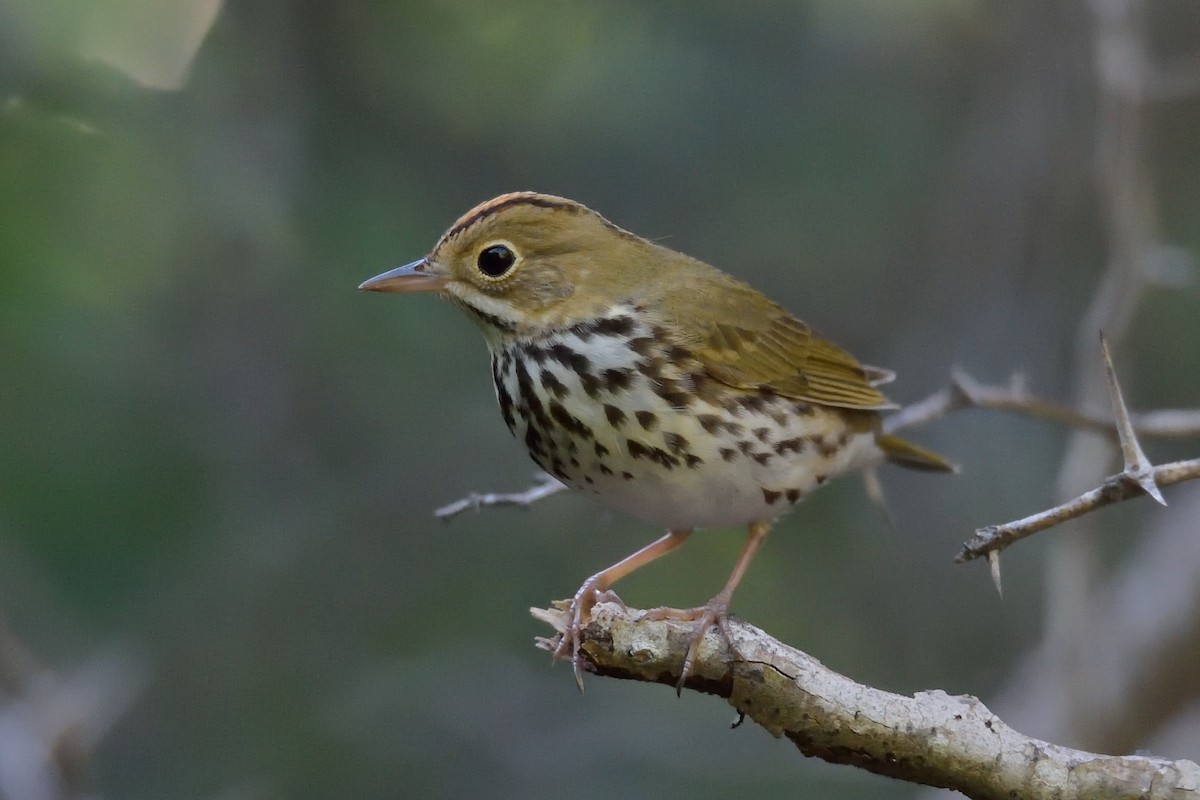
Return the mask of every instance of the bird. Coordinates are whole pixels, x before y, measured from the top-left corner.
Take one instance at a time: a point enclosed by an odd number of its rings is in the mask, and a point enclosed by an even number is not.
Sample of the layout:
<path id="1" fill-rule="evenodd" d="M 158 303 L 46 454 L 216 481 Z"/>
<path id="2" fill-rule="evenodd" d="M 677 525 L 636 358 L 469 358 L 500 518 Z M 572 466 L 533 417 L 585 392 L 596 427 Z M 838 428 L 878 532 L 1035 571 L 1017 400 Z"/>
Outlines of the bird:
<path id="1" fill-rule="evenodd" d="M 745 543 L 726 584 L 705 605 L 692 609 L 660 608 L 651 615 L 690 621 L 694 626 L 676 690 L 681 690 L 691 673 L 704 635 L 715 625 L 732 645 L 729 623 L 731 597 L 775 520 L 828 480 L 887 461 L 918 470 L 949 472 L 956 468 L 942 456 L 882 431 L 883 412 L 897 407 L 877 388 L 895 377 L 890 371 L 864 365 L 754 288 L 708 264 L 627 231 L 581 203 L 551 194 L 513 191 L 477 205 L 451 225 L 425 257 L 365 280 L 358 288 L 371 292 L 434 293 L 459 307 L 481 329 L 490 353 L 493 384 L 504 423 L 542 469 L 569 487 L 666 531 L 661 537 L 584 581 L 567 605 L 567 623 L 554 652 L 570 662 L 581 690 L 585 665 L 580 636 L 597 601 L 612 598 L 611 587 L 618 579 L 682 546 L 696 528 L 746 528 Z"/>

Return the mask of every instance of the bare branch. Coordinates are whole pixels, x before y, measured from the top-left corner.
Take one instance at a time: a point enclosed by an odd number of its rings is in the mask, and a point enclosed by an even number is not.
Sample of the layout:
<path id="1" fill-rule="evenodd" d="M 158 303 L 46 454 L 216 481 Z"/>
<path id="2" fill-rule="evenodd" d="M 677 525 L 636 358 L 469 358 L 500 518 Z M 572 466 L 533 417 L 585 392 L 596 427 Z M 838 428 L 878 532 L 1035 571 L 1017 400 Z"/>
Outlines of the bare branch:
<path id="1" fill-rule="evenodd" d="M 1051 683 L 1048 676 L 1056 671 L 1061 640 L 1046 639 L 1015 664 L 1007 688 L 990 702 L 1010 723 L 1036 729 L 1040 737 L 1086 749 L 1117 753 L 1150 746 L 1198 761 L 1196 729 L 1180 718 L 1200 695 L 1200 670 L 1195 669 L 1200 648 L 1200 609 L 1196 602 L 1200 576 L 1200 542 L 1195 523 L 1200 517 L 1200 491 L 1178 491 L 1175 503 L 1146 518 L 1134 545 L 1125 551 L 1106 581 L 1089 596 L 1089 612 L 1080 660 L 1087 665 L 1088 681 L 1073 692 L 1064 691 L 1064 682 L 1081 669 Z"/>
<path id="2" fill-rule="evenodd" d="M 1110 400 L 1104 372 L 1094 360 L 1096 332 L 1103 329 L 1113 347 L 1119 349 L 1150 289 L 1164 285 L 1164 257 L 1172 248 L 1163 240 L 1160 205 L 1148 157 L 1152 152 L 1147 128 L 1155 121 L 1146 104 L 1148 95 L 1131 64 L 1148 63 L 1153 40 L 1147 20 L 1152 5 L 1131 0 L 1089 0 L 1096 103 L 1093 153 L 1097 195 L 1107 246 L 1107 265 L 1077 331 L 1072 365 L 1071 404 L 1101 416 Z M 1174 680 L 1163 658 L 1154 667 L 1148 662 L 1163 653 L 1163 644 L 1136 637 L 1143 647 L 1119 648 L 1099 635 L 1110 626 L 1101 601 L 1110 578 L 1098 548 L 1096 517 L 1085 517 L 1054 538 L 1045 555 L 1046 620 L 1039 669 L 1033 673 L 1020 670 L 1009 684 L 1008 697 L 1037 697 L 1042 701 L 1025 706 L 1021 722 L 1042 731 L 1057 730 L 1056 739 L 1103 748 L 1112 735 L 1126 736 L 1127 719 L 1109 718 L 1096 725 L 1095 709 L 1119 705 L 1138 710 L 1153 704 L 1145 694 L 1118 698 L 1121 684 L 1113 682 L 1110 657 L 1115 649 L 1130 654 L 1147 686 L 1164 686 Z M 1061 502 L 1103 483 L 1116 449 L 1101 439 L 1078 432 L 1070 437 L 1057 478 L 1054 502 Z M 1154 576 L 1136 592 L 1143 625 L 1163 614 L 1159 599 L 1172 590 L 1161 576 Z M 1126 559 L 1154 545 L 1146 535 L 1140 535 Z M 1064 723 L 1054 729 L 1048 720 Z"/>
<path id="3" fill-rule="evenodd" d="M 960 563 L 986 555 L 992 551 L 999 551 L 1030 535 L 1078 517 L 1104 506 L 1143 495 L 1145 491 L 1138 479 L 1127 472 L 1121 472 L 1109 477 L 1101 486 L 1053 508 L 1012 522 L 980 528 L 964 545 L 956 560 Z M 1150 476 L 1158 486 L 1166 486 L 1200 478 L 1200 458 L 1149 467 Z"/>
<path id="4" fill-rule="evenodd" d="M 1008 387 L 981 384 L 964 371 L 955 369 L 952 373 L 950 385 L 922 400 L 898 410 L 884 420 L 884 429 L 890 433 L 905 428 L 922 426 L 959 410 L 969 408 L 1009 411 L 1060 423 L 1066 426 L 1114 435 L 1113 419 L 1091 414 L 1031 394 L 1020 376 L 1014 375 Z M 1142 412 L 1129 412 L 1129 418 L 1134 430 L 1141 436 L 1164 438 L 1183 438 L 1200 436 L 1200 409 L 1167 409 Z"/>
<path id="5" fill-rule="evenodd" d="M 77 790 L 97 746 L 133 703 L 145 679 L 143 666 L 133 654 L 120 649 L 98 654 L 82 667 L 65 675 L 41 666 L 26 647 L 0 622 L 0 796 L 14 800 L 29 798 L 60 798 L 82 796 Z"/>
<path id="6" fill-rule="evenodd" d="M 978 529 L 973 537 L 966 542 L 956 561 L 961 563 L 987 554 L 993 577 L 999 592 L 999 551 L 1030 535 L 1083 515 L 1103 506 L 1133 497 L 1144 492 L 1163 505 L 1167 504 L 1158 487 L 1200 477 L 1200 459 L 1155 466 L 1149 461 L 1139 443 L 1116 376 L 1106 338 L 1101 332 L 1100 340 L 1110 399 L 1116 421 L 1115 427 L 1124 459 L 1124 471 L 1108 478 L 1101 486 L 1053 508 L 1010 523 Z"/>
<path id="7" fill-rule="evenodd" d="M 467 510 L 479 510 L 485 507 L 506 505 L 527 508 L 535 502 L 569 488 L 547 473 L 539 473 L 535 484 L 523 491 L 515 493 L 475 493 L 435 510 L 434 514 L 439 520 L 448 521 Z"/>
<path id="8" fill-rule="evenodd" d="M 731 658 L 729 645 L 714 631 L 705 638 L 687 688 L 722 696 L 738 711 L 776 736 L 787 736 L 803 754 L 916 783 L 952 788 L 979 800 L 1006 798 L 1145 798 L 1200 798 L 1200 765 L 1145 756 L 1116 757 L 1080 751 L 1027 737 L 1008 727 L 973 696 L 949 696 L 938 689 L 905 697 L 859 684 L 742 621 L 731 620 L 732 644 L 741 657 Z M 582 634 L 581 649 L 591 670 L 600 675 L 674 686 L 692 634 L 691 624 L 677 621 L 644 619 L 646 613 L 610 602 L 598 604 Z M 531 609 L 532 614 L 561 633 L 567 618 L 560 605 L 553 609 Z M 539 640 L 539 646 L 551 650 L 558 644 L 554 637 Z"/>

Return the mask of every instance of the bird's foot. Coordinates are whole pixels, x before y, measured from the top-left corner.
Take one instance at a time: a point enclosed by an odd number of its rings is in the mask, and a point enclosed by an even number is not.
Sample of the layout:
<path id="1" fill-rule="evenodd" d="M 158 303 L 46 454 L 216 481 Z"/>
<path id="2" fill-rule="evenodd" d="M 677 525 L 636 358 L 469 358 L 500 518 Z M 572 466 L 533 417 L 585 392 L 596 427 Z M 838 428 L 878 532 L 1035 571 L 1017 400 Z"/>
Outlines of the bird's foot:
<path id="1" fill-rule="evenodd" d="M 701 643 L 710 628 L 716 625 L 736 658 L 737 654 L 729 624 L 729 613 L 730 599 L 727 593 L 722 592 L 708 601 L 704 606 L 688 609 L 679 609 L 664 607 L 648 610 L 643 618 L 655 620 L 674 620 L 694 623 L 693 631 L 676 686 L 677 694 L 681 693 L 683 687 L 693 671 Z"/>
<path id="2" fill-rule="evenodd" d="M 625 608 L 623 601 L 612 591 L 605 588 L 599 574 L 590 578 L 582 584 L 567 607 L 568 622 L 560 635 L 557 646 L 553 652 L 553 658 L 558 659 L 570 660 L 579 690 L 583 691 L 584 658 L 581 654 L 581 633 L 590 620 L 592 608 L 599 602 L 614 602 Z"/>

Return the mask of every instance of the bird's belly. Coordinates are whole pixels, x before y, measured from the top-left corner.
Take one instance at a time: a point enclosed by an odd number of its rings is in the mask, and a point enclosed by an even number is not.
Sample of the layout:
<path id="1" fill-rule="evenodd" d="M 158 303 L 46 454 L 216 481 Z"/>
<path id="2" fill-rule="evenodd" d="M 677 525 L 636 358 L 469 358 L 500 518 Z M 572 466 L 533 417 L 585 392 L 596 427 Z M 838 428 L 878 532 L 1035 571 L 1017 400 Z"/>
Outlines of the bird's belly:
<path id="1" fill-rule="evenodd" d="M 609 506 L 670 530 L 742 525 L 778 517 L 829 478 L 880 460 L 872 425 L 850 424 L 839 410 L 731 389 L 697 391 L 696 381 L 666 371 L 662 363 L 649 364 L 624 345 L 577 341 L 567 337 L 553 345 L 517 346 L 494 353 L 493 367 L 497 396 L 507 424 L 541 467 L 570 486 L 592 495 Z"/>
<path id="2" fill-rule="evenodd" d="M 670 530 L 740 526 L 777 517 L 787 511 L 830 478 L 861 467 L 879 459 L 873 433 L 847 434 L 837 418 L 823 416 L 803 424 L 794 423 L 776 428 L 755 413 L 742 415 L 742 424 L 769 431 L 761 437 L 708 436 L 694 419 L 680 414 L 666 414 L 662 423 L 662 431 L 684 437 L 691 446 L 678 456 L 692 456 L 694 466 L 688 468 L 686 458 L 670 467 L 670 461 L 635 458 L 623 460 L 622 471 L 612 475 L 590 473 L 586 463 L 577 475 L 569 468 L 560 479 L 593 495 L 606 505 Z M 617 436 L 613 450 L 629 442 Z M 660 451 L 671 453 L 659 444 Z"/>

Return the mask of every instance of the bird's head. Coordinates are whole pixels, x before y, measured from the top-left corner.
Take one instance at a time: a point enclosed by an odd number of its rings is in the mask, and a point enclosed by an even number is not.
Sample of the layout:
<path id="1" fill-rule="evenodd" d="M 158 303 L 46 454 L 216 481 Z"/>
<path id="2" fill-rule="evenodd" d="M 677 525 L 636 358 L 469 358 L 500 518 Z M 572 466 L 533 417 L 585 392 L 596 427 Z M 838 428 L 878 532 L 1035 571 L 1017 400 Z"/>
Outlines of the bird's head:
<path id="1" fill-rule="evenodd" d="M 384 292 L 434 292 L 448 298 L 464 308 L 479 323 L 490 340 L 563 327 L 603 313 L 611 305 L 634 297 L 653 267 L 647 252 L 661 249 L 617 227 L 584 205 L 564 198 L 528 192 L 501 195 L 472 209 L 451 226 L 426 257 L 369 279 L 359 289 Z"/>

